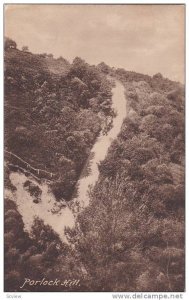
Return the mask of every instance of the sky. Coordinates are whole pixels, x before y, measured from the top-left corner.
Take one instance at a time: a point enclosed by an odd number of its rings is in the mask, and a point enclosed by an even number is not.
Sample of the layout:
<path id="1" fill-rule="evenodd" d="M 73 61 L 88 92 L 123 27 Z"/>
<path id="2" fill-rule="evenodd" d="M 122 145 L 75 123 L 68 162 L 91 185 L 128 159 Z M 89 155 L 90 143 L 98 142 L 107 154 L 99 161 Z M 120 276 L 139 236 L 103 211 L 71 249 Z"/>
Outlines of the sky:
<path id="1" fill-rule="evenodd" d="M 184 5 L 53 5 L 18 5 L 10 4 L 5 6 L 5 35 L 15 40 L 19 49 L 24 45 L 28 46 L 30 51 L 34 53 L 51 53 L 56 57 L 61 56 L 71 62 L 77 55 L 90 64 L 97 64 L 103 61 L 112 67 L 121 68 L 146 74 L 153 75 L 159 72 L 165 77 L 177 81 L 184 82 L 184 72 L 185 64 L 184 60 L 185 50 L 185 43 L 184 39 L 185 31 L 185 9 Z"/>

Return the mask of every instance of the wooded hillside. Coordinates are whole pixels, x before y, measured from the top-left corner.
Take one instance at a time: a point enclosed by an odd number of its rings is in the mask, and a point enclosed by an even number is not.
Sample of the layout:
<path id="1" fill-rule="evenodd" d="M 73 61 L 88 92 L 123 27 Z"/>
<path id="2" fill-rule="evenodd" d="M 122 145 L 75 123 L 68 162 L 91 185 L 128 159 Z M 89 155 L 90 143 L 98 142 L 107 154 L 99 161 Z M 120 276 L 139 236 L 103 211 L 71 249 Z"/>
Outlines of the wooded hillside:
<path id="1" fill-rule="evenodd" d="M 24 278 L 47 278 L 51 280 L 80 279 L 79 287 L 28 286 L 23 291 L 90 291 L 135 292 L 140 291 L 151 292 L 181 292 L 185 290 L 184 280 L 185 212 L 184 170 L 185 152 L 185 135 L 184 118 L 185 102 L 184 88 L 180 83 L 171 81 L 158 74 L 153 77 L 121 69 L 111 68 L 104 63 L 92 67 L 80 58 L 76 57 L 70 65 L 64 58 L 55 59 L 49 54 L 32 54 L 26 49 L 18 50 L 14 41 L 7 39 L 5 46 L 5 149 L 20 157 L 36 170 L 42 169 L 53 174 L 50 185 L 57 199 L 70 200 L 79 176 L 99 133 L 104 127 L 106 118 L 115 116 L 111 107 L 112 85 L 106 75 L 121 81 L 125 88 L 127 114 L 118 137 L 112 142 L 105 159 L 99 166 L 100 175 L 98 181 L 90 194 L 90 204 L 78 215 L 75 229 L 67 229 L 69 244 L 64 244 L 50 226 L 45 226 L 42 220 L 36 219 L 33 225 L 30 236 L 25 232 L 22 217 L 18 212 L 15 203 L 8 198 L 5 199 L 5 291 L 19 291 Z M 9 180 L 10 164 L 19 164 L 19 160 L 14 157 L 6 156 L 5 187 L 14 190 Z M 44 177 L 45 173 L 35 172 L 35 176 Z M 33 193 L 39 192 L 33 186 Z"/>
<path id="2" fill-rule="evenodd" d="M 113 116 L 111 105 L 111 86 L 108 82 L 103 74 L 94 66 L 90 66 L 77 56 L 71 65 L 64 58 L 55 59 L 51 56 L 46 54 L 38 55 L 16 49 L 13 41 L 8 40 L 9 44 L 5 48 L 5 144 L 5 149 L 20 157 L 31 165 L 36 169 L 42 169 L 55 174 L 55 179 L 52 187 L 56 197 L 69 200 L 76 182 L 93 144 L 107 116 Z M 18 164 L 18 162 L 13 159 L 13 163 Z M 58 65 L 58 69 L 54 66 Z"/>

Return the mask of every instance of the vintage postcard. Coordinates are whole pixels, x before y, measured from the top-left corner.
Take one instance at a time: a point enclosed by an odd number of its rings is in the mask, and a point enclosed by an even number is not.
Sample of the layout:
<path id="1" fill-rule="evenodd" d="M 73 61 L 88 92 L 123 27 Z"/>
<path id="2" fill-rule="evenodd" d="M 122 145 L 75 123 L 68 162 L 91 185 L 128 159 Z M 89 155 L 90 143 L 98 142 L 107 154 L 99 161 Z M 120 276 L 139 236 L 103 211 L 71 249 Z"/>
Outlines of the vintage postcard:
<path id="1" fill-rule="evenodd" d="M 4 198 L 4 292 L 11 292 L 142 292 L 185 292 L 185 79 L 185 4 L 96 5 L 56 4 L 4 4 Z"/>

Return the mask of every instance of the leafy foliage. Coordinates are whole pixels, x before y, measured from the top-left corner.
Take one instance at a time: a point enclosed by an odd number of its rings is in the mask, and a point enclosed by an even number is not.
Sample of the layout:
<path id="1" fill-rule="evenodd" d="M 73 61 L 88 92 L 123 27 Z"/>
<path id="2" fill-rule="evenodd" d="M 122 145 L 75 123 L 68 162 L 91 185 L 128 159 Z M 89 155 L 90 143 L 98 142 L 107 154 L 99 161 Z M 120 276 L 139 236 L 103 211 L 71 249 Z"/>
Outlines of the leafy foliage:
<path id="1" fill-rule="evenodd" d="M 104 161 L 99 165 L 100 175 L 98 182 L 92 191 L 90 205 L 78 216 L 78 228 L 75 232 L 75 238 L 78 251 L 91 279 L 89 282 L 90 290 L 97 291 L 184 291 L 184 183 L 181 175 L 176 182 L 173 171 L 182 167 L 184 160 L 184 96 L 183 89 L 178 84 L 165 79 L 158 74 L 152 78 L 134 73 L 129 73 L 123 70 L 117 70 L 115 74 L 118 74 L 126 88 L 127 107 L 128 113 L 118 137 L 112 144 Z M 179 152 L 178 156 L 175 152 Z"/>
<path id="2" fill-rule="evenodd" d="M 115 70 L 102 63 L 97 66 L 90 66 L 80 58 L 76 57 L 70 66 L 61 56 L 58 61 L 62 68 L 57 68 L 57 62 L 52 55 L 45 54 L 35 55 L 29 52 L 16 50 L 16 42 L 7 40 L 5 55 L 5 117 L 6 127 L 5 142 L 7 148 L 38 168 L 42 168 L 56 173 L 56 178 L 51 186 L 57 198 L 70 199 L 76 182 L 98 134 L 104 119 L 114 115 L 111 109 L 111 85 L 103 74 L 118 78 L 125 85 L 127 104 L 127 116 L 124 121 L 118 138 L 112 142 L 105 159 L 99 166 L 100 175 L 97 183 L 90 193 L 91 203 L 78 216 L 75 229 L 67 229 L 68 245 L 61 242 L 55 232 L 40 220 L 36 219 L 29 236 L 24 230 L 24 224 L 15 204 L 9 199 L 5 199 L 5 291 L 18 291 L 24 278 L 46 277 L 51 280 L 56 279 L 79 278 L 81 282 L 80 291 L 176 291 L 184 291 L 184 182 L 182 174 L 184 162 L 184 89 L 180 84 L 166 79 L 160 74 L 156 74 L 152 77 L 120 69 Z M 31 286 L 33 291 L 68 291 L 73 289 L 65 288 Z M 28 182 L 26 187 L 37 197 L 39 192 Z M 6 184 L 12 189 L 7 173 Z"/>
<path id="3" fill-rule="evenodd" d="M 59 65 L 63 65 L 65 70 L 58 73 L 51 70 L 55 67 L 56 61 L 52 55 L 35 55 L 23 49 L 23 52 L 15 48 L 5 51 L 5 119 L 6 127 L 5 142 L 8 149 L 32 165 L 36 168 L 40 168 L 56 174 L 56 180 L 52 184 L 52 188 L 57 198 L 64 197 L 67 201 L 71 197 L 74 187 L 91 148 L 100 130 L 103 119 L 109 116 L 113 116 L 111 105 L 111 87 L 106 79 L 96 67 L 89 65 L 79 58 L 75 58 L 72 65 L 67 65 L 62 57 L 58 59 Z M 91 99 L 96 99 L 97 103 L 94 111 Z M 14 43 L 8 39 L 7 44 Z M 106 106 L 102 105 L 106 100 Z"/>

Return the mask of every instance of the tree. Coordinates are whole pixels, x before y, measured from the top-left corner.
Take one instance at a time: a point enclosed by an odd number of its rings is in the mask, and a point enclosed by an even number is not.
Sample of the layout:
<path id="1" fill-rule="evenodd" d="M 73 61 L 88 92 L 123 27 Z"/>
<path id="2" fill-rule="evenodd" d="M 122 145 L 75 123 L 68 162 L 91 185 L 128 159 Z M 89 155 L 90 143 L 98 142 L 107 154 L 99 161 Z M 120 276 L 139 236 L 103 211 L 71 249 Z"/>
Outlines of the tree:
<path id="1" fill-rule="evenodd" d="M 101 71 L 105 73 L 106 74 L 108 74 L 111 70 L 111 69 L 108 65 L 103 62 L 99 63 L 101 64 L 97 64 L 99 65 L 97 66 L 100 70 Z"/>
<path id="2" fill-rule="evenodd" d="M 80 58 L 78 57 L 76 57 L 73 61 L 70 71 L 70 74 L 73 76 L 77 77 L 82 80 L 85 74 L 86 74 L 87 66 L 86 62 Z"/>
<path id="3" fill-rule="evenodd" d="M 153 79 L 155 79 L 162 80 L 163 78 L 162 74 L 160 73 L 155 73 L 157 74 L 153 75 Z"/>
<path id="4" fill-rule="evenodd" d="M 16 49 L 17 47 L 17 46 L 16 42 L 11 39 L 7 37 L 5 37 L 5 41 L 4 46 L 5 51 L 8 50 L 12 49 Z"/>
<path id="5" fill-rule="evenodd" d="M 28 52 L 29 50 L 28 46 L 23 46 L 22 49 L 23 52 Z"/>

